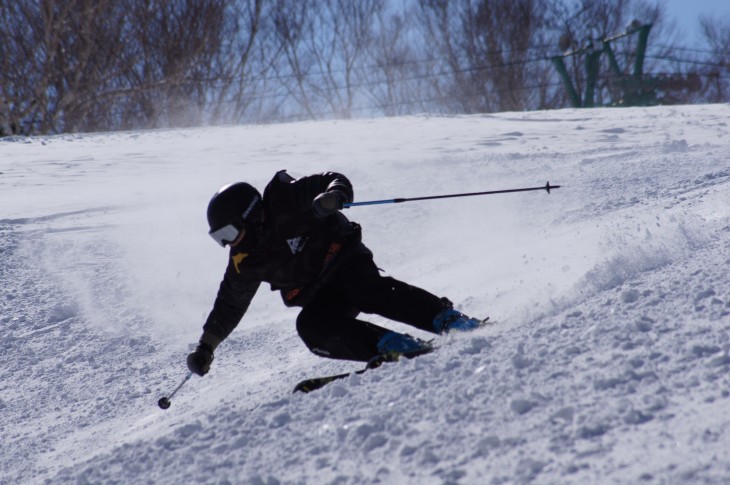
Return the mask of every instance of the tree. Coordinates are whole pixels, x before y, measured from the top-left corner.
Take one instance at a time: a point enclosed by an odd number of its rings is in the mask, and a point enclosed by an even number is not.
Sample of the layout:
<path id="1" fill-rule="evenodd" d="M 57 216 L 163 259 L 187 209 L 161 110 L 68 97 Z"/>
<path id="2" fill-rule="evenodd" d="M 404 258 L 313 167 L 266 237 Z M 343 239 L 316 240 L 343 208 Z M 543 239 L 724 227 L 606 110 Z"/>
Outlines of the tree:
<path id="1" fill-rule="evenodd" d="M 711 52 L 706 61 L 703 74 L 707 80 L 705 95 L 706 99 L 711 102 L 727 102 L 730 98 L 730 22 L 725 20 L 711 17 L 702 17 L 700 21 L 702 34 Z"/>
<path id="2" fill-rule="evenodd" d="M 531 84 L 548 76 L 548 65 L 535 62 L 541 57 L 545 34 L 544 29 L 544 18 L 545 2 L 538 0 L 419 0 L 420 18 L 423 28 L 425 45 L 434 46 L 441 60 L 432 73 L 434 90 L 442 100 L 443 109 L 449 112 L 463 112 L 467 113 L 533 109 L 544 104 L 545 94 L 535 96 L 530 93 L 539 93 Z"/>
<path id="3" fill-rule="evenodd" d="M 378 110 L 387 116 L 403 115 L 426 111 L 430 103 L 430 89 L 427 82 L 428 67 L 434 58 L 425 50 L 419 50 L 413 44 L 412 39 L 417 28 L 414 22 L 405 21 L 413 17 L 413 6 L 403 5 L 401 12 L 380 10 L 375 21 L 373 40 L 367 52 L 364 78 L 365 94 L 372 104 L 374 110 Z"/>
<path id="4" fill-rule="evenodd" d="M 274 20 L 275 27 L 284 61 L 278 66 L 278 79 L 307 118 L 316 118 L 327 114 L 345 118 L 351 117 L 361 91 L 367 54 L 373 42 L 375 21 L 383 8 L 383 0 L 359 0 L 355 2 L 336 0 L 312 0 L 305 2 L 297 0 L 278 0 Z"/>
<path id="5" fill-rule="evenodd" d="M 99 113 L 93 111 L 90 92 L 97 86 L 106 82 L 118 72 L 115 64 L 120 62 L 115 47 L 103 52 L 97 47 L 113 35 L 120 35 L 120 23 L 104 22 L 105 18 L 124 18 L 127 12 L 110 2 L 97 2 L 90 0 L 19 2 L 0 0 L 0 42 L 3 46 L 2 71 L 3 96 L 9 107 L 7 116 L 11 118 L 16 133 L 49 133 L 79 129 L 83 119 L 98 119 Z"/>
<path id="6" fill-rule="evenodd" d="M 0 43 L 3 47 L 0 76 L 3 103 L 1 130 L 27 134 L 199 125 L 205 122 L 222 122 L 241 119 L 250 105 L 247 79 L 254 72 L 251 64 L 262 12 L 263 0 L 239 1 L 225 0 L 42 0 L 35 2 L 0 1 Z M 240 16 L 248 8 L 249 17 Z"/>

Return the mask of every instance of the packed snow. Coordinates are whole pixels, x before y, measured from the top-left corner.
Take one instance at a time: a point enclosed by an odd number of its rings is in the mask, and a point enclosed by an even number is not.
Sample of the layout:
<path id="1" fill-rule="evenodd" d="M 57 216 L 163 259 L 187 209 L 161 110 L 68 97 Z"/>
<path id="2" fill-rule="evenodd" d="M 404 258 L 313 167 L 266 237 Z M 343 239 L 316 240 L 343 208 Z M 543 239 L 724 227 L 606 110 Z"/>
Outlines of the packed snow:
<path id="1" fill-rule="evenodd" d="M 7 139 L 0 140 L 0 483 L 162 483 L 277 484 L 730 483 L 730 106 L 697 106 L 556 111 L 451 117 L 414 117 Z M 386 273 L 451 299 L 464 313 L 496 322 L 472 333 L 437 338 L 438 352 L 341 380 L 310 394 L 291 394 L 301 379 L 359 369 L 362 364 L 321 359 L 308 351 L 295 333 L 296 310 L 283 307 L 277 294 L 262 286 L 243 322 L 219 348 L 210 374 L 190 379 L 172 398 L 168 411 L 156 405 L 186 378 L 185 357 L 197 341 L 225 267 L 227 254 L 208 237 L 204 210 L 211 195 L 223 184 L 244 179 L 260 188 L 281 168 L 296 177 L 327 170 L 343 172 L 353 181 L 357 201 L 555 185 L 557 190 L 350 208 L 345 215 L 363 224 L 365 241 Z M 426 339 L 431 335 L 370 315 L 370 321 Z"/>

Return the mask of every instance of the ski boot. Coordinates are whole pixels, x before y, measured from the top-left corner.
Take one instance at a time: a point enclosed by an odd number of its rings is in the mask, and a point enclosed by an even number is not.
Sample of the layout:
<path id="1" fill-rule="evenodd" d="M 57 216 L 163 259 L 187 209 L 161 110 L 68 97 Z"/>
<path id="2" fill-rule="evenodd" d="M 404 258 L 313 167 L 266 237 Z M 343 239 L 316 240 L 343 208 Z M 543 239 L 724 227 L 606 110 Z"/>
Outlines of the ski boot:
<path id="1" fill-rule="evenodd" d="M 411 335 L 391 331 L 383 335 L 377 344 L 377 350 L 379 354 L 397 353 L 400 354 L 409 354 L 424 350 L 428 350 L 432 349 L 431 343 L 411 336 Z"/>
<path id="2" fill-rule="evenodd" d="M 378 367 L 384 362 L 393 362 L 398 361 L 400 357 L 411 358 L 432 352 L 434 348 L 431 342 L 419 339 L 407 334 L 403 334 L 391 331 L 383 335 L 377 344 L 378 355 L 369 361 L 367 367 L 372 368 Z"/>
<path id="3" fill-rule="evenodd" d="M 444 303 L 444 308 L 436 316 L 433 321 L 433 326 L 436 332 L 440 334 L 444 334 L 453 331 L 470 331 L 478 328 L 484 325 L 488 318 L 483 320 L 469 317 L 454 309 L 452 303 L 447 299 L 443 299 Z"/>

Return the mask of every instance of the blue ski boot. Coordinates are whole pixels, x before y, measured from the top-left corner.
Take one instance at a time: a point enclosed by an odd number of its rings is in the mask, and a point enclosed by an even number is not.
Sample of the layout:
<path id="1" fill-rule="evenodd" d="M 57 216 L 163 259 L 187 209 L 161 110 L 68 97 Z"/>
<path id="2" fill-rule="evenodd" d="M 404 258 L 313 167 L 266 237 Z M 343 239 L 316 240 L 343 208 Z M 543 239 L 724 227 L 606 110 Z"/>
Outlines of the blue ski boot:
<path id="1" fill-rule="evenodd" d="M 440 312 L 436 316 L 433 321 L 433 326 L 437 333 L 444 334 L 453 331 L 468 331 L 476 329 L 483 325 L 484 321 L 474 318 L 469 317 L 452 308 L 446 307 Z"/>
<path id="2" fill-rule="evenodd" d="M 383 335 L 377 344 L 377 351 L 382 355 L 394 353 L 399 354 L 412 354 L 433 349 L 431 343 L 411 336 L 407 334 L 403 334 L 391 331 Z"/>
<path id="3" fill-rule="evenodd" d="M 415 338 L 409 335 L 391 331 L 383 335 L 377 344 L 377 348 L 378 354 L 369 361 L 366 368 L 376 368 L 385 362 L 393 362 L 398 361 L 400 357 L 412 358 L 432 352 L 434 348 L 431 342 Z"/>

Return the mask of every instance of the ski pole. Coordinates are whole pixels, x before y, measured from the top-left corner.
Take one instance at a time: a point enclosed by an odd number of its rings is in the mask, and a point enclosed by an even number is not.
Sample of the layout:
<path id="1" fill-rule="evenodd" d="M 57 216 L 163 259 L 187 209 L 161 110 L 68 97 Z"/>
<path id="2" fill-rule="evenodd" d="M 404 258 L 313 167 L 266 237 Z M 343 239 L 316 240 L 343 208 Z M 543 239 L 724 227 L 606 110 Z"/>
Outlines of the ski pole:
<path id="1" fill-rule="evenodd" d="M 168 409 L 171 405 L 170 399 L 174 396 L 177 391 L 190 379 L 193 374 L 192 372 L 188 372 L 186 376 L 183 380 L 172 392 L 169 396 L 159 399 L 158 404 L 161 409 Z"/>
<path id="2" fill-rule="evenodd" d="M 545 190 L 549 193 L 552 189 L 556 189 L 562 187 L 559 185 L 551 185 L 548 181 L 545 186 L 526 188 L 500 190 L 479 192 L 429 196 L 406 198 L 399 198 L 380 200 L 358 202 L 348 203 L 344 204 L 344 208 L 358 206 L 382 204 L 397 203 L 425 200 L 439 199 L 461 197 L 498 194 L 530 191 Z"/>

